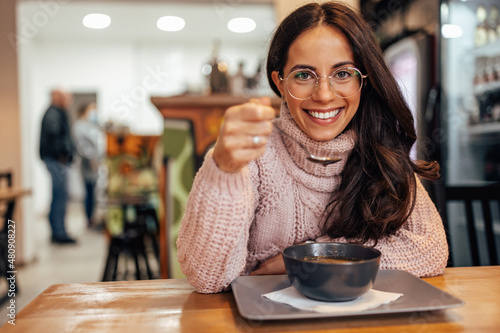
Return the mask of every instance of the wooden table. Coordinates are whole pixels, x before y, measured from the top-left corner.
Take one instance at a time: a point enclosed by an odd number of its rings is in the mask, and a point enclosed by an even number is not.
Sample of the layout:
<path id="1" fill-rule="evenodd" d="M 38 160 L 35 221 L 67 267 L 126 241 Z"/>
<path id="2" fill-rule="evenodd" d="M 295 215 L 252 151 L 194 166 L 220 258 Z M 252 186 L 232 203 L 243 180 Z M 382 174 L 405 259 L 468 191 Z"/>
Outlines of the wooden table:
<path id="1" fill-rule="evenodd" d="M 239 315 L 232 293 L 228 292 L 207 295 L 199 294 L 183 279 L 53 285 L 45 290 L 16 316 L 15 325 L 6 324 L 1 328 L 0 332 L 134 332 L 190 332 L 328 332 L 409 332 L 500 332 L 500 266 L 482 267 L 448 268 L 443 276 L 424 279 L 429 283 L 454 295 L 465 301 L 465 306 L 441 311 L 308 320 L 297 320 L 262 322 L 246 320 Z"/>
<path id="2" fill-rule="evenodd" d="M 31 194 L 31 190 L 22 188 L 9 187 L 7 188 L 0 188 L 0 203 L 5 204 L 5 209 L 1 217 L 0 224 L 0 230 L 3 232 L 7 232 L 6 227 L 8 221 L 13 219 L 14 210 L 16 201 L 23 196 Z"/>
<path id="3" fill-rule="evenodd" d="M 5 279 L 10 276 L 7 272 L 12 270 L 8 264 L 8 241 L 9 233 L 15 236 L 15 231 L 19 229 L 18 224 L 17 227 L 15 221 L 9 221 L 14 219 L 13 218 L 16 201 L 23 196 L 31 194 L 31 190 L 22 188 L 12 187 L 0 188 L 0 204 L 4 205 L 0 219 L 0 278 Z M 0 305 L 2 306 L 8 299 L 8 287 L 7 291 L 3 291 L 0 295 Z M 18 290 L 18 286 L 16 286 L 15 290 Z"/>

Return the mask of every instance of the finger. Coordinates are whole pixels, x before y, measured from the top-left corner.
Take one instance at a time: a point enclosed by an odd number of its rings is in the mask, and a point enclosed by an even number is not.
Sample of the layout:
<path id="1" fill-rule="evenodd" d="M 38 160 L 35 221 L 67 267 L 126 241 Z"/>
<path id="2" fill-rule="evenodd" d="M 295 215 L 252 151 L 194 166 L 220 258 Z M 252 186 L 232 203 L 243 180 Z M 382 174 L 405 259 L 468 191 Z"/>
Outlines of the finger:
<path id="1" fill-rule="evenodd" d="M 255 135 L 250 137 L 250 145 L 246 147 L 255 148 L 265 147 L 268 141 L 268 137 L 266 136 Z"/>
<path id="2" fill-rule="evenodd" d="M 262 97 L 258 98 L 252 98 L 249 100 L 250 102 L 264 105 L 271 106 L 272 102 L 271 103 L 271 98 L 267 97 Z"/>
<path id="3" fill-rule="evenodd" d="M 254 147 L 237 149 L 229 152 L 229 155 L 234 162 L 237 163 L 247 164 L 263 155 L 265 151 L 265 147 L 261 146 L 257 147 L 253 146 Z"/>
<path id="4" fill-rule="evenodd" d="M 263 136 L 267 136 L 271 134 L 273 127 L 271 121 L 244 121 L 239 119 L 237 120 L 229 120 L 225 121 L 221 129 L 220 135 L 230 135 L 239 136 L 237 135 L 246 136 L 257 136 L 255 135 Z"/>
<path id="5" fill-rule="evenodd" d="M 224 171 L 229 172 L 238 172 L 244 167 L 251 161 L 257 159 L 265 153 L 265 147 L 231 150 L 224 153 L 219 153 L 216 146 L 216 148 L 214 151 L 214 159 L 219 168 Z"/>
<path id="6" fill-rule="evenodd" d="M 260 103 L 250 103 L 242 104 L 242 113 L 245 117 L 242 119 L 255 120 L 273 120 L 276 116 L 276 110 L 269 105 L 264 104 Z"/>
<path id="7" fill-rule="evenodd" d="M 269 121 L 275 118 L 276 114 L 276 110 L 270 106 L 250 102 L 240 105 L 231 107 L 227 110 L 225 114 L 225 118 L 230 119 L 239 119 L 247 121 L 262 121 L 266 120 Z"/>
<path id="8" fill-rule="evenodd" d="M 249 149 L 258 148 L 262 147 L 266 145 L 268 141 L 268 137 L 265 135 L 227 135 L 220 138 L 218 144 L 226 151 L 231 151 L 241 149 Z"/>

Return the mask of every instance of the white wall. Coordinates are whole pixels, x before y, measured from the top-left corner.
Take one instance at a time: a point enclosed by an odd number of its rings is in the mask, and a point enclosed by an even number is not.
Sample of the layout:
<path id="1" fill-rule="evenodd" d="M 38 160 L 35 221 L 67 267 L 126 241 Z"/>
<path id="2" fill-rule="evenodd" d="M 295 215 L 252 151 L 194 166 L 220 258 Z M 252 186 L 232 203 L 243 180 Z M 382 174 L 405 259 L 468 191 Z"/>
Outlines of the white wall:
<path id="1" fill-rule="evenodd" d="M 0 171 L 11 171 L 13 177 L 12 181 L 14 187 L 19 187 L 30 190 L 31 186 L 29 177 L 26 172 L 27 168 L 22 162 L 25 155 L 24 145 L 25 141 L 23 117 L 20 111 L 19 97 L 21 96 L 18 87 L 18 55 L 16 46 L 10 42 L 9 37 L 16 32 L 16 9 L 15 2 L 9 1 L 0 1 L 0 41 L 0 143 Z M 31 196 L 27 195 L 16 201 L 13 217 L 15 229 L 15 262 L 17 266 L 32 258 L 33 249 L 32 240 L 24 236 L 29 230 L 29 223 L 32 219 L 30 208 Z"/>
<path id="2" fill-rule="evenodd" d="M 329 0 L 313 0 L 315 1 L 309 0 L 273 0 L 273 2 L 276 14 L 276 20 L 279 22 L 285 18 L 289 14 L 294 10 L 308 3 L 313 2 L 323 3 Z M 354 9 L 359 11 L 360 5 L 360 0 L 339 0 L 345 3 Z"/>

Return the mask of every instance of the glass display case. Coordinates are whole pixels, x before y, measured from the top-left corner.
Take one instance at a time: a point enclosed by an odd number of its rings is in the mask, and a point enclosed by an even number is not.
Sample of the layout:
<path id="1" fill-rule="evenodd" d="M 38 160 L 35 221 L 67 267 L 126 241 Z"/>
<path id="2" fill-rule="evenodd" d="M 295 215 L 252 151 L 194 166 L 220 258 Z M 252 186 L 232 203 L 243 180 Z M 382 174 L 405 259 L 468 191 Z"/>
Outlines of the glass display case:
<path id="1" fill-rule="evenodd" d="M 498 0 L 467 1 L 452 0 L 441 3 L 441 50 L 440 65 L 442 77 L 441 106 L 441 144 L 443 149 L 446 180 L 448 184 L 461 183 L 500 182 L 500 40 L 499 5 Z"/>

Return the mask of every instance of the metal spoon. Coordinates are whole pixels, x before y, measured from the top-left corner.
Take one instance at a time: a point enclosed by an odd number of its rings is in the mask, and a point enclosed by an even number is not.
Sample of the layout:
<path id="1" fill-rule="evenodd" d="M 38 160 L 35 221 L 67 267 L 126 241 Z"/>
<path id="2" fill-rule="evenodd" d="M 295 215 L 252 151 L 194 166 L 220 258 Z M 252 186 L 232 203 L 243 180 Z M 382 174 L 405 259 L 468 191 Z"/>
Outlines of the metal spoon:
<path id="1" fill-rule="evenodd" d="M 330 164 L 336 163 L 342 160 L 341 158 L 333 157 L 322 157 L 316 156 L 310 153 L 306 147 L 296 139 L 288 134 L 284 131 L 277 125 L 274 126 L 283 134 L 294 141 L 305 151 L 308 156 L 307 159 L 310 161 L 321 164 L 324 166 L 326 166 Z"/>

